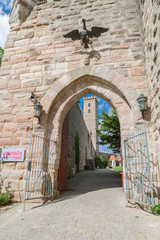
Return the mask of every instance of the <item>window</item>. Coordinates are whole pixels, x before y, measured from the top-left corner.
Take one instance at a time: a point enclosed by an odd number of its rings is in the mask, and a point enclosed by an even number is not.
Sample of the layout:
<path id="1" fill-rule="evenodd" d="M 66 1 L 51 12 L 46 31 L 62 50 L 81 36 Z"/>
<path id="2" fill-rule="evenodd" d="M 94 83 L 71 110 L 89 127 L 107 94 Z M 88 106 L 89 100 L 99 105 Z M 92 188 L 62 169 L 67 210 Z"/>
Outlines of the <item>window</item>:
<path id="1" fill-rule="evenodd" d="M 90 137 L 92 137 L 92 132 L 90 132 Z"/>
<path id="2" fill-rule="evenodd" d="M 88 113 L 90 113 L 90 109 L 88 109 Z"/>
<path id="3" fill-rule="evenodd" d="M 90 107 L 90 103 L 88 103 L 88 107 Z"/>

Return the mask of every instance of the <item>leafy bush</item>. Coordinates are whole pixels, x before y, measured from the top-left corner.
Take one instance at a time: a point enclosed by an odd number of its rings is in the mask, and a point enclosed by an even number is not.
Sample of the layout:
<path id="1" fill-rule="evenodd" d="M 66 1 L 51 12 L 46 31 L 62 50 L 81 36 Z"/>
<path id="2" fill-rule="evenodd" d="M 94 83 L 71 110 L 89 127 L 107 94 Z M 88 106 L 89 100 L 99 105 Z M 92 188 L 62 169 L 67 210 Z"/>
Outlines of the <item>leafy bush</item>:
<path id="1" fill-rule="evenodd" d="M 160 204 L 156 205 L 153 207 L 152 208 L 152 213 L 156 215 L 160 215 Z"/>
<path id="2" fill-rule="evenodd" d="M 109 166 L 109 162 L 107 157 L 103 156 L 96 156 L 95 159 L 95 165 L 97 169 L 97 167 L 102 168 L 107 168 L 105 167 Z"/>
<path id="3" fill-rule="evenodd" d="M 8 194 L 0 194 L 0 206 L 10 204 L 12 202 L 13 196 L 11 193 L 6 193 Z"/>
<path id="4" fill-rule="evenodd" d="M 4 50 L 0 47 L 0 66 L 1 68 L 2 59 L 4 54 Z"/>

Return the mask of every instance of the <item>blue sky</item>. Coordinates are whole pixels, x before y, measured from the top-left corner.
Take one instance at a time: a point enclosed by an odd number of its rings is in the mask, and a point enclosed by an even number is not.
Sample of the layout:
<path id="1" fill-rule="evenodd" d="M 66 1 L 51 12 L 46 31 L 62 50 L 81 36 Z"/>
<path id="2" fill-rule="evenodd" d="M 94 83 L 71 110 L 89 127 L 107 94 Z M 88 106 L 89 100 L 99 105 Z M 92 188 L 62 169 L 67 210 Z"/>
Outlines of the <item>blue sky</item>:
<path id="1" fill-rule="evenodd" d="M 0 0 L 0 47 L 4 48 L 8 32 L 9 32 L 9 16 L 11 8 L 13 1 L 14 0 Z M 112 109 L 110 105 L 102 99 L 98 97 L 97 96 L 98 104 L 98 115 L 101 115 L 101 110 L 103 110 L 109 114 L 111 114 Z M 105 152 L 110 152 L 111 154 L 111 150 L 107 149 L 106 146 L 101 146 L 100 144 L 100 151 Z M 83 115 L 83 99 L 84 98 L 80 99 L 80 105 Z M 90 94 L 89 94 L 85 96 L 94 96 Z"/>
<path id="2" fill-rule="evenodd" d="M 11 9 L 11 5 L 13 1 L 14 0 L 0 0 L 0 47 L 4 48 L 6 40 L 7 35 L 9 31 L 9 14 Z"/>

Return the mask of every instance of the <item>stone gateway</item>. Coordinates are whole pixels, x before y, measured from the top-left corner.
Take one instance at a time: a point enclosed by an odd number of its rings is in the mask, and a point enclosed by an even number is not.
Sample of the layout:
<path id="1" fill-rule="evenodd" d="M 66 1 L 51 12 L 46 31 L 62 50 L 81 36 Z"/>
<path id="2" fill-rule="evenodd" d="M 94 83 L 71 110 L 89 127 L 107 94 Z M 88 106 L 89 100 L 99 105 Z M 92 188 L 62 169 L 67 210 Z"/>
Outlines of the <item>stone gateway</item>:
<path id="1" fill-rule="evenodd" d="M 119 118 L 121 132 L 122 156 L 124 156 L 123 143 L 133 128 L 140 123 L 146 123 L 147 128 L 152 177 L 154 189 L 154 199 L 156 204 L 160 196 L 160 87 L 159 83 L 160 73 L 160 1 L 142 0 L 62 0 L 22 0 L 14 0 L 10 17 L 10 31 L 7 39 L 3 61 L 0 71 L 0 90 L 1 106 L 0 127 L 1 131 L 0 138 L 0 148 L 25 148 L 25 161 L 14 163 L 1 163 L 0 182 L 2 191 L 14 191 L 15 199 L 22 201 L 26 177 L 27 161 L 29 154 L 30 135 L 38 124 L 33 114 L 33 104 L 29 99 L 31 91 L 36 96 L 43 108 L 39 127 L 51 132 L 56 140 L 56 153 L 54 179 L 54 196 L 58 196 L 58 175 L 61 155 L 63 132 L 63 122 L 68 112 L 75 102 L 87 94 L 92 94 L 100 97 L 109 103 L 116 111 Z M 99 37 L 92 38 L 92 44 L 87 50 L 78 42 L 62 36 L 76 28 L 80 31 L 82 18 L 86 19 L 88 30 L 94 26 L 108 28 L 110 29 Z M 147 97 L 147 110 L 142 118 L 137 99 L 142 94 Z M 95 151 L 96 146 L 94 142 Z"/>

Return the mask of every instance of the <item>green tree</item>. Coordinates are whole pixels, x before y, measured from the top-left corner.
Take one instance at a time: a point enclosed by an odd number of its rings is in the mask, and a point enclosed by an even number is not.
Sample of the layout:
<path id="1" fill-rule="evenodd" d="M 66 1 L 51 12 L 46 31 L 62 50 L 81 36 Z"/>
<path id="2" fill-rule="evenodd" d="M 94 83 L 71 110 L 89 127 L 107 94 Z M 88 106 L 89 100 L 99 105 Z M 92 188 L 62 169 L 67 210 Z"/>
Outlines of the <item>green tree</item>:
<path id="1" fill-rule="evenodd" d="M 120 153 L 120 127 L 118 118 L 115 111 L 113 110 L 112 109 L 112 114 L 110 117 L 106 112 L 102 111 L 102 116 L 98 116 L 99 119 L 101 119 L 101 121 L 99 124 L 99 129 L 97 129 L 97 133 L 100 139 L 99 144 L 103 145 L 107 145 L 107 148 L 112 149 L 113 152 L 116 153 Z"/>
<path id="2" fill-rule="evenodd" d="M 107 168 L 105 167 L 109 166 L 110 162 L 109 163 L 108 157 L 102 156 L 96 156 L 95 159 L 95 165 L 97 169 L 97 167 L 102 168 Z"/>
<path id="3" fill-rule="evenodd" d="M 4 51 L 0 46 L 0 67 L 1 65 L 3 56 L 4 52 Z"/>

